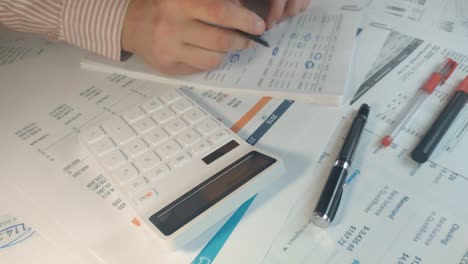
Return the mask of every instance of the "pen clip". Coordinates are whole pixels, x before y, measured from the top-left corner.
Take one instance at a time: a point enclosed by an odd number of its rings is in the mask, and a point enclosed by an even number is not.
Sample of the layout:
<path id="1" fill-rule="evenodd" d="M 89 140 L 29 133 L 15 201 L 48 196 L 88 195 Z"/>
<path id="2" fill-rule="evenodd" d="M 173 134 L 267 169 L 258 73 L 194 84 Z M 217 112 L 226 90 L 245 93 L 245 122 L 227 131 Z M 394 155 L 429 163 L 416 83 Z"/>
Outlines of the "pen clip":
<path id="1" fill-rule="evenodd" d="M 441 76 L 442 78 L 440 82 L 441 85 L 445 83 L 458 66 L 458 63 L 453 60 L 449 58 L 447 58 L 443 65 L 440 68 L 438 72 Z"/>

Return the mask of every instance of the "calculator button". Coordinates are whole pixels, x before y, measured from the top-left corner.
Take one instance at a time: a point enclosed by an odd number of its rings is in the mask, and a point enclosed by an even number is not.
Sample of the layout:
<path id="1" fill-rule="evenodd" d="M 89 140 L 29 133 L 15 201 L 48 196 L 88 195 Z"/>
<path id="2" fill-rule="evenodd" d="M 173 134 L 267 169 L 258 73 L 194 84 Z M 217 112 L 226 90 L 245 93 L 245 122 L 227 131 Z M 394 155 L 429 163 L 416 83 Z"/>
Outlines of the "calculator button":
<path id="1" fill-rule="evenodd" d="M 204 112 L 197 108 L 195 108 L 190 110 L 183 115 L 183 117 L 188 123 L 193 124 L 194 124 L 204 119 L 206 115 Z"/>
<path id="2" fill-rule="evenodd" d="M 179 151 L 182 149 L 181 146 L 174 141 L 172 140 L 168 140 L 157 147 L 158 152 L 159 152 L 165 157 L 169 157 L 174 155 Z"/>
<path id="3" fill-rule="evenodd" d="M 142 134 L 146 133 L 152 129 L 156 126 L 155 122 L 150 118 L 148 117 L 146 117 L 138 121 L 133 124 L 133 128 L 138 132 L 136 133 Z"/>
<path id="4" fill-rule="evenodd" d="M 191 128 L 189 128 L 179 134 L 177 137 L 178 142 L 185 146 L 190 146 L 197 142 L 200 138 L 201 138 L 199 134 Z"/>
<path id="5" fill-rule="evenodd" d="M 129 141 L 136 137 L 136 136 L 135 132 L 131 129 L 123 119 L 119 117 L 112 119 L 104 124 L 104 128 L 112 137 L 114 139 L 120 144 L 124 144 Z"/>
<path id="6" fill-rule="evenodd" d="M 130 123 L 132 123 L 144 117 L 145 115 L 145 113 L 138 107 L 133 107 L 133 108 L 125 112 L 124 112 L 123 116 L 125 120 L 126 120 Z"/>
<path id="7" fill-rule="evenodd" d="M 150 114 L 162 108 L 163 106 L 163 104 L 159 99 L 155 98 L 145 102 L 142 106 L 143 110 L 148 114 Z"/>
<path id="8" fill-rule="evenodd" d="M 131 194 L 133 194 L 148 184 L 148 182 L 146 178 L 142 177 L 138 177 L 138 178 L 132 181 L 124 186 L 124 190 Z"/>
<path id="9" fill-rule="evenodd" d="M 176 168 L 181 166 L 187 162 L 191 159 L 191 155 L 190 154 L 186 152 L 184 152 L 177 154 L 175 157 L 168 161 L 168 163 L 172 168 Z"/>
<path id="10" fill-rule="evenodd" d="M 156 128 L 152 130 L 148 133 L 145 136 L 145 140 L 150 144 L 153 146 L 155 146 L 159 144 L 168 138 L 170 136 L 164 130 L 159 127 L 156 127 Z"/>
<path id="11" fill-rule="evenodd" d="M 211 119 L 207 119 L 203 121 L 197 126 L 197 128 L 198 130 L 205 135 L 211 134 L 213 132 L 218 128 L 219 128 L 219 124 L 215 121 Z"/>
<path id="12" fill-rule="evenodd" d="M 182 96 L 176 91 L 175 90 L 171 90 L 160 97 L 163 102 L 167 103 L 171 103 L 178 99 L 178 98 Z"/>
<path id="13" fill-rule="evenodd" d="M 90 144 L 96 142 L 104 137 L 105 135 L 104 131 L 98 126 L 97 126 L 83 132 L 82 135 L 83 140 L 88 143 Z"/>
<path id="14" fill-rule="evenodd" d="M 151 116 L 157 123 L 161 124 L 168 121 L 168 120 L 172 119 L 175 115 L 170 109 L 164 108 L 162 109 L 157 111 L 152 114 Z"/>
<path id="15" fill-rule="evenodd" d="M 164 127 L 166 131 L 173 135 L 179 132 L 185 128 L 187 127 L 187 125 L 184 121 L 179 118 L 175 118 L 167 123 Z"/>
<path id="16" fill-rule="evenodd" d="M 162 163 L 156 166 L 156 167 L 145 173 L 145 177 L 150 181 L 154 181 L 159 179 L 165 175 L 170 171 L 169 167 L 165 164 Z"/>
<path id="17" fill-rule="evenodd" d="M 210 137 L 210 141 L 211 139 L 214 143 L 218 143 L 224 141 L 230 134 L 230 132 L 225 129 L 221 129 L 217 131 L 212 135 Z"/>
<path id="18" fill-rule="evenodd" d="M 101 158 L 101 160 L 103 164 L 107 169 L 112 170 L 117 168 L 125 164 L 127 159 L 126 158 L 120 150 L 115 150 L 105 155 Z"/>
<path id="19" fill-rule="evenodd" d="M 110 138 L 106 137 L 107 138 L 103 138 L 96 142 L 90 145 L 90 148 L 92 152 L 99 156 L 103 156 L 104 155 L 115 149 L 115 145 L 113 141 Z"/>
<path id="20" fill-rule="evenodd" d="M 154 203 L 155 202 L 158 195 L 158 193 L 152 188 L 147 188 L 137 192 L 137 193 L 134 197 L 134 201 L 141 207 L 145 207 L 150 205 Z"/>
<path id="21" fill-rule="evenodd" d="M 188 100 L 186 98 L 183 98 L 179 99 L 170 105 L 170 108 L 177 113 L 183 113 L 187 111 L 193 107 L 193 103 L 192 103 Z"/>
<path id="22" fill-rule="evenodd" d="M 202 154 L 203 153 L 207 151 L 205 150 L 208 150 L 212 144 L 208 141 L 206 139 L 195 144 L 190 150 L 190 152 L 194 155 Z"/>
<path id="23" fill-rule="evenodd" d="M 129 157 L 135 158 L 136 157 L 146 152 L 148 148 L 147 144 L 140 139 L 136 139 L 132 141 L 123 146 L 123 150 L 125 154 Z"/>
<path id="24" fill-rule="evenodd" d="M 136 167 L 142 171 L 147 171 L 156 167 L 161 160 L 159 156 L 152 151 L 147 151 L 147 152 L 140 156 L 136 159 L 134 161 Z"/>
<path id="25" fill-rule="evenodd" d="M 136 168 L 130 163 L 125 163 L 125 165 L 113 170 L 112 174 L 118 181 L 121 185 L 123 185 L 128 183 L 136 179 L 137 178 L 139 174 Z"/>

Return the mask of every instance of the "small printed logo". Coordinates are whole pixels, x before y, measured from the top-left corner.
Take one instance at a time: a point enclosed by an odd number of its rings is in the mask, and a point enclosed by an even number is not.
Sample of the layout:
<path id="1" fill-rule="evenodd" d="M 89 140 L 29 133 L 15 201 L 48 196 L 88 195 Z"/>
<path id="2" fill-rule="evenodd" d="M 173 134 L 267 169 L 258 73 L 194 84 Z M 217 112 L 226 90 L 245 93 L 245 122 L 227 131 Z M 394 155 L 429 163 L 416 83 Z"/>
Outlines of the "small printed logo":
<path id="1" fill-rule="evenodd" d="M 26 240 L 35 234 L 35 231 L 31 228 L 24 225 L 24 223 L 19 223 L 21 224 L 16 224 L 5 228 L 1 230 L 0 231 L 0 249 L 10 247 L 20 243 Z"/>

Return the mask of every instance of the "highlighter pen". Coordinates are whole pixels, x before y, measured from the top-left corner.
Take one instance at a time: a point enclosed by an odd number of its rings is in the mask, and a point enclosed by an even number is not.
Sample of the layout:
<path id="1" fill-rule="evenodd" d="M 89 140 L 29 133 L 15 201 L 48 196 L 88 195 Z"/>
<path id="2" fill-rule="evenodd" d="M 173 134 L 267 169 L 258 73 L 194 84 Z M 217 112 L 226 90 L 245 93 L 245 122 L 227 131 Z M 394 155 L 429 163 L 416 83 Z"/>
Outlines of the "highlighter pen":
<path id="1" fill-rule="evenodd" d="M 326 182 L 314 211 L 312 220 L 314 224 L 320 227 L 328 227 L 333 221 L 340 203 L 349 167 L 351 166 L 360 138 L 368 117 L 370 110 L 369 104 L 362 104 L 345 139 L 344 143 Z"/>
<path id="2" fill-rule="evenodd" d="M 460 113 L 465 106 L 468 99 L 468 75 L 459 85 L 450 101 L 448 103 L 422 139 L 411 153 L 411 158 L 415 161 L 419 163 L 423 163 L 427 161 L 432 153 L 436 148 L 438 144 L 442 139 L 459 113 Z"/>
<path id="3" fill-rule="evenodd" d="M 409 103 L 403 110 L 389 130 L 381 140 L 381 144 L 383 147 L 387 147 L 391 145 L 394 141 L 400 132 L 411 119 L 415 115 L 419 108 L 430 94 L 434 91 L 437 86 L 444 84 L 456 68 L 458 66 L 457 62 L 450 59 L 447 59 L 437 72 L 433 72 L 430 77 L 419 90 Z"/>
<path id="4" fill-rule="evenodd" d="M 236 32 L 249 39 L 266 47 L 270 47 L 269 43 L 263 39 L 262 39 L 260 35 L 255 35 L 239 30 L 235 30 Z"/>

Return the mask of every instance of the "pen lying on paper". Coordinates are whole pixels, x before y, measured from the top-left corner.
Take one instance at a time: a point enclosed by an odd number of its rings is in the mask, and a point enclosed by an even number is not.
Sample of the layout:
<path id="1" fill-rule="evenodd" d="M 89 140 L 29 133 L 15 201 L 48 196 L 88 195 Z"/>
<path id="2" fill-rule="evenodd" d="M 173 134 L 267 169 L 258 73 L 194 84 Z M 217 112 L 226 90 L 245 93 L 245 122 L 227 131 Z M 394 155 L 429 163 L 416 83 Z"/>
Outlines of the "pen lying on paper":
<path id="1" fill-rule="evenodd" d="M 453 96 L 444 109 L 437 118 L 426 133 L 422 139 L 411 153 L 411 158 L 415 161 L 419 163 L 423 163 L 427 161 L 432 153 L 436 148 L 438 144 L 442 139 L 449 128 L 458 115 L 462 110 L 465 106 L 468 100 L 468 75 L 460 84 L 456 90 Z"/>
<path id="2" fill-rule="evenodd" d="M 348 171 L 354 157 L 357 146 L 368 117 L 371 108 L 366 104 L 362 104 L 349 130 L 339 154 L 325 184 L 313 214 L 313 223 L 320 227 L 328 227 L 333 221 L 339 206 Z"/>
<path id="3" fill-rule="evenodd" d="M 394 141 L 400 132 L 411 119 L 415 115 L 419 108 L 423 103 L 435 89 L 436 87 L 445 83 L 458 66 L 457 62 L 451 59 L 446 59 L 446 60 L 437 72 L 433 72 L 429 79 L 423 85 L 397 118 L 389 130 L 381 140 L 381 146 L 386 147 L 390 146 Z"/>
<path id="4" fill-rule="evenodd" d="M 262 39 L 260 35 L 255 35 L 239 30 L 234 30 L 238 33 L 249 39 L 266 47 L 270 47 L 269 43 L 263 39 Z"/>

